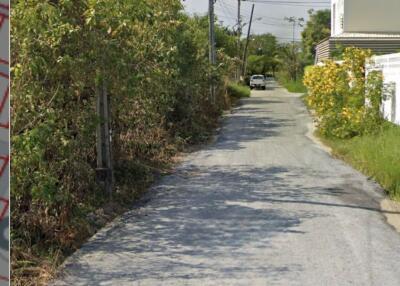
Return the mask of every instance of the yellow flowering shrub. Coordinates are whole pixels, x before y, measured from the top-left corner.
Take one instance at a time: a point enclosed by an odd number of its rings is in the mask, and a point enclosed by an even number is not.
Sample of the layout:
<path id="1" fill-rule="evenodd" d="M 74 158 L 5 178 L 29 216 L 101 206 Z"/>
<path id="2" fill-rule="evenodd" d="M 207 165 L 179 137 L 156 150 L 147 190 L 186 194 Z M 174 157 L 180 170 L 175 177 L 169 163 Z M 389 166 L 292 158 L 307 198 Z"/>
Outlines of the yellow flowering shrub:
<path id="1" fill-rule="evenodd" d="M 366 80 L 365 71 L 365 61 L 371 57 L 371 51 L 354 48 L 346 48 L 343 57 L 343 62 L 337 63 L 331 60 L 325 61 L 323 66 L 317 66 L 307 69 L 304 78 L 304 83 L 308 90 L 307 100 L 309 105 L 315 112 L 318 119 L 320 132 L 324 135 L 330 137 L 349 138 L 369 131 L 380 122 L 379 107 L 380 103 L 382 80 L 377 73 L 373 73 Z M 366 105 L 366 99 L 372 104 Z"/>

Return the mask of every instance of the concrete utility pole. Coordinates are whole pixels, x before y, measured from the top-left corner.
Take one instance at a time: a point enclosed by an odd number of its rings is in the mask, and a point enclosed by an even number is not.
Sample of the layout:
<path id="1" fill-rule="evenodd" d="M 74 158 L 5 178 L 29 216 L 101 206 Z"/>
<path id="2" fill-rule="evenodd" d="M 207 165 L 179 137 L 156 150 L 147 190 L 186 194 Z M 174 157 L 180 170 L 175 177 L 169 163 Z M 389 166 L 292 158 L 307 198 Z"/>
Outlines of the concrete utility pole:
<path id="1" fill-rule="evenodd" d="M 304 19 L 305 18 L 297 18 L 293 16 L 291 17 L 285 17 L 284 19 L 290 23 L 294 24 L 293 25 L 293 32 L 292 47 L 293 65 L 297 65 L 296 55 L 295 48 L 295 36 L 296 26 L 303 27 Z M 298 79 L 297 78 L 297 71 L 296 71 L 294 76 L 294 80 Z"/>
<path id="2" fill-rule="evenodd" d="M 293 33 L 293 37 L 292 42 L 293 48 L 295 45 L 295 36 L 296 26 L 303 27 L 304 19 L 305 18 L 296 18 L 293 16 L 291 17 L 285 17 L 284 19 L 290 23 L 294 24 L 293 25 L 293 29 L 292 31 Z"/>
<path id="3" fill-rule="evenodd" d="M 110 118 L 110 111 L 109 96 L 106 87 L 105 80 L 102 76 L 98 83 L 97 90 L 97 112 L 100 121 L 97 127 L 97 139 L 97 168 L 96 172 L 98 181 L 103 182 L 105 191 L 112 197 L 113 182 L 112 151 L 111 150 L 111 134 L 110 127 L 111 123 Z"/>
<path id="4" fill-rule="evenodd" d="M 216 63 L 215 38 L 215 22 L 214 5 L 214 1 L 216 0 L 209 0 L 209 60 L 211 65 L 214 66 Z M 210 82 L 210 94 L 211 100 L 214 104 L 215 102 L 215 88 L 213 80 L 213 76 L 211 73 Z"/>
<path id="5" fill-rule="evenodd" d="M 242 75 L 244 78 L 245 76 L 246 71 L 247 53 L 251 29 L 253 18 L 255 4 L 253 4 L 252 7 L 250 19 L 247 36 L 245 48 L 243 55 Z"/>
<path id="6" fill-rule="evenodd" d="M 238 0 L 238 4 L 237 23 L 237 27 L 238 25 L 237 32 L 237 47 L 238 51 L 237 54 L 237 58 L 239 61 L 241 54 L 241 40 L 240 42 L 242 30 L 241 15 L 241 0 Z M 237 71 L 236 80 L 239 81 L 240 79 L 240 67 L 238 67 Z"/>

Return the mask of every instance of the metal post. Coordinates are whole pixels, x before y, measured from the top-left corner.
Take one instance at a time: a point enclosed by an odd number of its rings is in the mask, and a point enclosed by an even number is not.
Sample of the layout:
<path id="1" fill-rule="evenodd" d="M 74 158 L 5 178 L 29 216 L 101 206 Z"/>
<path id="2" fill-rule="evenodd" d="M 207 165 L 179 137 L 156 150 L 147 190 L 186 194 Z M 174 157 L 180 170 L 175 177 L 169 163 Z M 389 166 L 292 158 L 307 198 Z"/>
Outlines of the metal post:
<path id="1" fill-rule="evenodd" d="M 243 78 L 245 75 L 246 71 L 247 53 L 249 42 L 250 35 L 251 31 L 251 27 L 253 18 L 254 9 L 255 5 L 253 3 L 252 7 L 250 19 L 247 36 L 245 48 L 243 56 L 242 74 Z"/>

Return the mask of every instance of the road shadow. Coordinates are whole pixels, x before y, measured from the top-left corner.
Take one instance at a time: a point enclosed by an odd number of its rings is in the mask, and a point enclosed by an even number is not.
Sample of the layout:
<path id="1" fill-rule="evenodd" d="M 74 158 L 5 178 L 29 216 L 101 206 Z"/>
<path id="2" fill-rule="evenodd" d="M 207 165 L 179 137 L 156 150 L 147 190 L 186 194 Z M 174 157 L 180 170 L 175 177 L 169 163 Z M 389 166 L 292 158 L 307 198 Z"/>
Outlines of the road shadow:
<path id="1" fill-rule="evenodd" d="M 289 169 L 282 167 L 217 166 L 207 167 L 192 165 L 185 165 L 177 169 L 176 173 L 165 178 L 147 194 L 145 205 L 127 213 L 112 227 L 99 233 L 94 239 L 80 250 L 80 254 L 69 260 L 66 266 L 66 274 L 70 273 L 83 283 L 77 285 L 98 285 L 104 282 L 121 280 L 128 281 L 139 281 L 149 279 L 157 281 L 173 281 L 177 279 L 187 281 L 206 279 L 240 279 L 248 273 L 261 277 L 268 277 L 268 281 L 278 280 L 302 269 L 298 265 L 287 263 L 274 268 L 265 260 L 261 266 L 255 259 L 254 265 L 241 265 L 240 260 L 246 257 L 247 262 L 252 256 L 251 251 L 269 249 L 275 236 L 290 235 L 300 236 L 305 233 L 298 228 L 304 222 L 329 215 L 329 211 L 322 211 L 318 208 L 349 208 L 364 211 L 381 212 L 375 204 L 352 205 L 336 203 L 338 198 L 353 193 L 342 186 L 325 187 L 324 178 L 330 174 L 317 173 L 307 169 Z M 298 179 L 307 176 L 317 178 L 321 185 L 299 184 Z M 98 255 L 100 261 L 85 262 L 81 255 L 89 257 Z M 286 204 L 293 204 L 289 209 Z M 107 263 L 108 258 L 114 263 Z"/>
<path id="2" fill-rule="evenodd" d="M 281 281 L 294 281 L 297 274 L 305 270 L 300 266 L 288 260 L 279 264 L 270 264 L 268 254 L 282 251 L 274 242 L 290 237 L 299 240 L 307 234 L 304 224 L 325 217 L 333 217 L 338 210 L 345 209 L 360 212 L 381 213 L 379 205 L 373 200 L 359 199 L 356 179 L 349 178 L 346 185 L 338 178 L 339 170 L 334 175 L 329 168 L 318 169 L 318 165 L 301 167 L 288 166 L 212 165 L 206 166 L 194 163 L 203 160 L 190 160 L 178 167 L 173 174 L 165 177 L 147 193 L 140 204 L 109 227 L 101 231 L 68 260 L 64 269 L 64 282 L 55 285 L 118 285 L 118 281 L 122 281 L 127 285 L 141 285 L 141 281 L 147 281 L 147 285 L 177 285 L 204 285 L 204 281 L 240 281 L 258 277 L 271 284 L 285 285 Z M 204 151 L 211 156 L 222 153 L 207 151 L 218 150 L 236 151 L 244 148 L 245 143 L 282 136 L 286 128 L 297 123 L 287 117 L 282 119 L 268 115 L 268 108 L 257 108 L 256 104 L 276 105 L 285 103 L 278 100 L 257 98 L 246 99 L 246 104 L 236 110 L 225 121 L 215 143 Z M 258 253 L 267 254 L 260 257 Z"/>
<path id="3" fill-rule="evenodd" d="M 270 105 L 275 104 L 285 104 L 285 102 L 283 101 L 278 100 L 266 99 L 254 97 L 249 97 L 251 98 L 246 98 L 242 99 L 242 102 L 243 106 L 250 105 L 266 104 Z M 265 109 L 265 105 L 264 107 L 260 107 L 260 109 Z M 239 110 L 242 110 L 242 108 L 239 108 Z"/>
<path id="4" fill-rule="evenodd" d="M 98 285 L 103 282 L 124 277 L 133 281 L 150 278 L 158 280 L 169 279 L 190 279 L 238 278 L 244 273 L 252 272 L 261 276 L 278 277 L 293 270 L 294 265 L 283 265 L 275 268 L 267 265 L 239 265 L 235 260 L 247 255 L 246 247 L 254 241 L 252 248 L 266 248 L 274 236 L 284 234 L 302 235 L 304 233 L 296 229 L 302 222 L 319 215 L 311 211 L 289 211 L 277 208 L 262 209 L 250 204 L 265 201 L 271 196 L 265 188 L 285 188 L 285 175 L 289 170 L 280 167 L 264 168 L 249 168 L 245 166 L 204 168 L 196 166 L 186 166 L 172 175 L 164 178 L 161 183 L 153 188 L 146 199 L 146 205 L 125 214 L 115 226 L 98 234 L 93 241 L 83 246 L 79 255 L 71 258 L 66 266 L 66 273 L 70 273 L 79 278 L 83 285 Z M 111 264 L 107 267 L 99 269 L 90 264 L 84 263 L 80 255 L 94 255 L 99 253 L 104 254 L 103 258 L 119 256 L 123 262 L 125 254 L 133 254 L 138 257 L 146 257 L 147 261 L 143 266 L 141 259 L 133 260 L 134 265 Z M 225 267 L 221 261 L 222 256 L 230 261 Z M 209 269 L 214 269 L 216 273 L 210 273 Z M 295 194 L 285 193 L 289 197 Z"/>
<path id="5" fill-rule="evenodd" d="M 256 140 L 267 139 L 265 138 L 280 136 L 283 128 L 294 125 L 294 121 L 289 119 L 279 119 L 262 115 L 262 113 L 255 109 L 253 110 L 246 108 L 235 113 L 228 117 L 223 123 L 223 127 L 218 135 L 215 143 L 207 149 L 212 150 L 222 150 L 233 151 L 243 149 L 243 144 L 247 142 L 251 142 Z"/>

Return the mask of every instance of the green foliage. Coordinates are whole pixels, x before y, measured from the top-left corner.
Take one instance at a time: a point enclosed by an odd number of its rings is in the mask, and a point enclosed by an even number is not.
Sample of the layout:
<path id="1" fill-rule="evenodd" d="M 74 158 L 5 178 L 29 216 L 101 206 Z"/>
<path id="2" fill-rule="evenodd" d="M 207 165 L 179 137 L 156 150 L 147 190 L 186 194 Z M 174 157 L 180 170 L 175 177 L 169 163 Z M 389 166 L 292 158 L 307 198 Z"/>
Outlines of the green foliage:
<path id="1" fill-rule="evenodd" d="M 278 45 L 277 40 L 275 36 L 269 33 L 268 34 L 256 35 L 252 36 L 249 43 L 249 54 L 255 55 L 259 55 L 259 56 L 263 55 L 268 57 L 272 57 L 276 54 Z"/>
<path id="2" fill-rule="evenodd" d="M 223 29 L 218 28 L 218 67 L 212 69 L 208 62 L 208 27 L 206 18 L 189 18 L 182 13 L 182 6 L 180 0 L 133 0 L 109 1 L 103 0 L 14 1 L 11 20 L 12 72 L 13 95 L 12 100 L 12 179 L 11 184 L 13 249 L 22 249 L 13 253 L 13 268 L 17 269 L 25 258 L 22 254 L 31 248 L 37 250 L 36 255 L 42 255 L 55 249 L 71 250 L 88 234 L 86 217 L 87 213 L 103 205 L 107 197 L 99 189 L 95 180 L 96 155 L 95 142 L 98 119 L 96 115 L 96 91 L 100 82 L 104 81 L 111 100 L 113 147 L 117 181 L 115 199 L 123 195 L 131 199 L 135 190 L 133 182 L 128 188 L 123 189 L 121 183 L 133 168 L 126 168 L 128 162 L 135 162 L 131 166 L 154 166 L 158 168 L 168 164 L 172 155 L 184 144 L 204 140 L 207 133 L 215 124 L 224 102 L 224 81 L 233 68 L 234 62 L 226 53 L 233 53 L 234 37 Z M 217 105 L 211 104 L 209 97 L 209 81 L 211 77 L 215 83 L 218 91 Z"/>
<path id="3" fill-rule="evenodd" d="M 235 98 L 251 97 L 250 96 L 251 92 L 250 87 L 239 84 L 233 83 L 229 83 L 227 87 L 227 91 L 229 95 Z"/>
<path id="4" fill-rule="evenodd" d="M 357 136 L 351 139 L 344 140 L 342 139 L 324 138 L 324 142 L 328 144 L 332 148 L 334 153 L 367 175 L 372 177 L 384 187 L 392 198 L 400 201 L 400 161 L 397 159 L 400 158 L 400 150 L 397 145 L 400 139 L 400 127 L 387 122 L 379 127 L 375 133 L 361 136 Z"/>
<path id="5" fill-rule="evenodd" d="M 247 64 L 247 72 L 249 75 L 260 74 L 265 74 L 267 71 L 266 65 L 267 57 L 262 55 L 251 55 L 248 57 Z"/>
<path id="6" fill-rule="evenodd" d="M 354 48 L 346 48 L 343 56 L 344 62 L 340 65 L 330 60 L 325 62 L 324 66 L 315 66 L 307 70 L 304 79 L 304 83 L 308 89 L 308 94 L 307 98 L 309 106 L 314 109 L 319 120 L 319 126 L 321 134 L 327 137 L 350 138 L 359 135 L 373 132 L 380 126 L 383 121 L 379 110 L 382 97 L 382 75 L 377 72 L 371 72 L 367 78 L 365 76 L 365 63 L 371 56 L 371 52 L 367 50 L 362 50 Z"/>
<path id="7" fill-rule="evenodd" d="M 215 30 L 216 46 L 217 49 L 223 50 L 224 53 L 230 57 L 233 58 L 237 56 L 237 41 L 235 33 L 229 30 L 228 28 L 224 27 L 216 26 Z"/>
<path id="8" fill-rule="evenodd" d="M 302 79 L 298 79 L 295 81 L 291 80 L 284 76 L 284 74 L 280 73 L 277 74 L 277 79 L 280 84 L 286 88 L 289 92 L 298 93 L 305 93 L 307 92 L 307 88 L 304 85 Z"/>
<path id="9" fill-rule="evenodd" d="M 279 65 L 281 74 L 283 74 L 285 78 L 294 82 L 301 78 L 305 65 L 306 67 L 306 62 L 304 58 L 304 54 L 301 51 L 301 47 L 297 44 L 294 45 L 290 44 L 283 44 L 279 46 L 278 54 L 279 60 Z"/>
<path id="10" fill-rule="evenodd" d="M 319 11 L 309 10 L 309 20 L 306 25 L 302 33 L 302 39 L 303 49 L 306 59 L 311 63 L 315 57 L 316 49 L 317 44 L 323 40 L 330 36 L 331 14 L 330 10 L 317 10 Z"/>
<path id="11" fill-rule="evenodd" d="M 265 74 L 270 73 L 274 74 L 276 70 L 279 63 L 277 56 L 278 48 L 276 37 L 271 34 L 265 34 L 261 35 L 256 35 L 251 37 L 249 44 L 247 66 L 247 75 L 260 74 Z"/>

